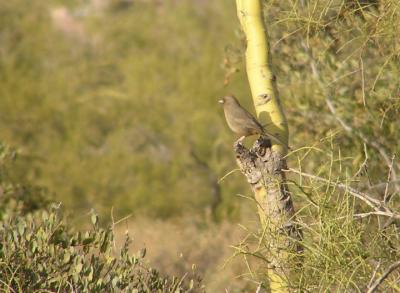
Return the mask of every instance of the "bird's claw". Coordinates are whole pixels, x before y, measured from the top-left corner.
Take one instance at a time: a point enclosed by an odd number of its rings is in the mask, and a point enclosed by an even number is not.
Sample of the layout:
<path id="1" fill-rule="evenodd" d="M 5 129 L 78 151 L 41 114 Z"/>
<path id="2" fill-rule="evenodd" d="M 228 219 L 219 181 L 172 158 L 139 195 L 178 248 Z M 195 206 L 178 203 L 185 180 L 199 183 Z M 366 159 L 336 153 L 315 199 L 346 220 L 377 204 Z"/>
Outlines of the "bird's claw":
<path id="1" fill-rule="evenodd" d="M 242 145 L 243 143 L 244 138 L 245 140 L 245 136 L 241 136 L 240 138 L 235 141 L 234 145 L 240 145 L 238 144 Z"/>

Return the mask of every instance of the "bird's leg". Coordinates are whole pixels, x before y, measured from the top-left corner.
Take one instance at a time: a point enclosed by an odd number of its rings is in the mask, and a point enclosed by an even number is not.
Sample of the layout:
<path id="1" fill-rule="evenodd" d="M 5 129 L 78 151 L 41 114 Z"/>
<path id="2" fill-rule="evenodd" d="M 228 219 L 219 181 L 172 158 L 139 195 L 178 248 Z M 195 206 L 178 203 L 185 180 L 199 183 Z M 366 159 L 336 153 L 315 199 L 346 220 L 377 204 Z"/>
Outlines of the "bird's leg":
<path id="1" fill-rule="evenodd" d="M 240 138 L 235 141 L 233 145 L 235 149 L 236 148 L 239 147 L 243 147 L 243 141 L 245 138 L 245 136 L 241 136 Z"/>
<path id="2" fill-rule="evenodd" d="M 262 157 L 266 154 L 266 150 L 271 148 L 271 140 L 266 136 L 261 135 L 255 142 L 250 150 L 257 154 L 257 156 Z"/>
<path id="3" fill-rule="evenodd" d="M 270 148 L 272 147 L 272 143 L 270 138 L 266 135 L 261 135 L 257 140 L 256 142 L 259 147 L 266 148 Z"/>
<path id="4" fill-rule="evenodd" d="M 245 138 L 245 136 L 240 136 L 242 137 L 238 137 L 240 138 L 235 141 L 235 145 L 239 144 L 243 144 L 242 143 Z"/>

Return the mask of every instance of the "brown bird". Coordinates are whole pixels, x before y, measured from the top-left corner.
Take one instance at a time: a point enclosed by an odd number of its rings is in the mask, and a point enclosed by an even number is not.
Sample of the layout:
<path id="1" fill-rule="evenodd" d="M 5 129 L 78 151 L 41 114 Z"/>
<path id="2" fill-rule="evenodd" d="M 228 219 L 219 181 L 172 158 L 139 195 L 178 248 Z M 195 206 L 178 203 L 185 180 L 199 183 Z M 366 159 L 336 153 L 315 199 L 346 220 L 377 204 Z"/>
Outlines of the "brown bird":
<path id="1" fill-rule="evenodd" d="M 281 145 L 288 146 L 279 139 L 279 138 L 271 134 L 266 132 L 264 128 L 249 112 L 240 105 L 237 99 L 233 96 L 225 96 L 219 100 L 219 103 L 223 105 L 224 109 L 225 118 L 229 127 L 232 131 L 240 136 L 238 142 L 243 140 L 245 137 L 258 134 L 270 138 Z"/>

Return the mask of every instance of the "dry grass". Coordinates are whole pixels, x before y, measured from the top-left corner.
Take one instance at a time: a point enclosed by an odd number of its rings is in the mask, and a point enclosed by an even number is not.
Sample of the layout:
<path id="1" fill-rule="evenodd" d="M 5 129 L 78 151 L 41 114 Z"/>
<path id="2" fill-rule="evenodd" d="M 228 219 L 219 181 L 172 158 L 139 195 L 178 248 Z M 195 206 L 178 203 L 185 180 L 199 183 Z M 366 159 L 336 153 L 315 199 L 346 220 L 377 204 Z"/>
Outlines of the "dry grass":
<path id="1" fill-rule="evenodd" d="M 207 292 L 254 292 L 257 284 L 249 280 L 243 272 L 247 271 L 246 265 L 242 258 L 232 257 L 234 253 L 233 244 L 240 242 L 247 232 L 237 224 L 226 221 L 216 224 L 211 221 L 200 220 L 192 216 L 187 216 L 179 219 L 166 221 L 142 217 L 120 223 L 115 228 L 117 245 L 123 241 L 124 234 L 128 231 L 133 240 L 131 251 L 135 253 L 146 246 L 146 258 L 151 266 L 166 274 L 181 275 L 187 272 L 199 274 L 203 279 Z"/>

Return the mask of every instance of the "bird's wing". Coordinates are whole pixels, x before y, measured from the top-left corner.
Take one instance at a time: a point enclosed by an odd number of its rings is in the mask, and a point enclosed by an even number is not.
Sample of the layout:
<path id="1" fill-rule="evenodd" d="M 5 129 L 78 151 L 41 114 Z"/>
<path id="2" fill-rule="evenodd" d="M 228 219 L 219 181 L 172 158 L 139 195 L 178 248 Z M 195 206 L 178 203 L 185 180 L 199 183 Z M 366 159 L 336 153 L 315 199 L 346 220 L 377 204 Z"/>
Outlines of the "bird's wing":
<path id="1" fill-rule="evenodd" d="M 261 132 L 273 140 L 277 143 L 282 145 L 286 147 L 290 150 L 290 147 L 279 138 L 276 136 L 267 132 L 263 126 L 255 119 L 253 115 L 246 110 L 247 109 L 242 108 L 242 109 L 244 112 L 244 116 L 246 116 L 246 118 L 240 119 L 242 123 L 245 123 L 246 120 L 248 124 L 249 123 L 251 122 L 248 120 L 251 120 L 252 126 L 256 128 L 259 128 Z"/>
<path id="2" fill-rule="evenodd" d="M 260 130 L 262 133 L 263 128 L 262 126 L 251 113 L 246 110 L 247 109 L 241 108 L 242 111 L 243 109 L 243 118 L 239 118 L 243 123 L 247 123 L 251 124 L 251 126 L 255 128 Z"/>

